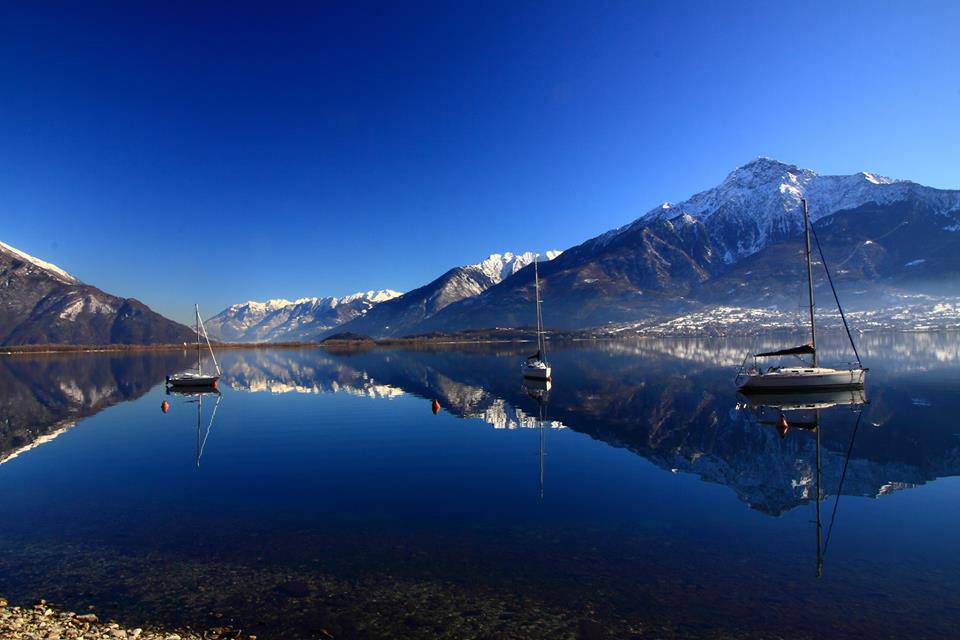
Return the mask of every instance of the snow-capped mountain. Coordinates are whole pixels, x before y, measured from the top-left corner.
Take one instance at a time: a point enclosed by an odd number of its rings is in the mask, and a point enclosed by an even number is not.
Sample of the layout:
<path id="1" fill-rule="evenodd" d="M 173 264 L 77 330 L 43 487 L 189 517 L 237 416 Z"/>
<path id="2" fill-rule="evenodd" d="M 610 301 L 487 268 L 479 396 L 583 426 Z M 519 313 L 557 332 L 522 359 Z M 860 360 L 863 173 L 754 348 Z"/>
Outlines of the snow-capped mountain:
<path id="1" fill-rule="evenodd" d="M 835 280 L 851 294 L 848 304 L 876 305 L 887 292 L 914 290 L 919 282 L 952 282 L 960 272 L 960 191 L 938 189 L 866 173 L 844 176 L 827 176 L 762 157 L 732 171 L 721 184 L 677 204 L 662 204 L 627 225 L 568 249 L 540 269 L 545 322 L 549 327 L 572 329 L 682 315 L 716 304 L 797 308 L 804 276 L 800 242 L 802 225 L 800 198 L 806 198 L 826 256 L 834 258 Z M 528 325 L 533 299 L 533 275 L 522 272 L 479 295 L 451 305 L 409 329 L 408 334 Z"/>
<path id="2" fill-rule="evenodd" d="M 492 254 L 479 263 L 462 267 L 466 270 L 473 271 L 480 271 L 496 284 L 500 282 L 533 262 L 538 255 L 532 252 L 525 252 L 521 254 L 514 254 L 509 251 L 502 254 Z M 542 255 L 546 262 L 560 255 L 561 251 L 555 250 L 548 250 Z"/>
<path id="3" fill-rule="evenodd" d="M 408 334 L 412 329 L 450 305 L 476 296 L 499 283 L 509 280 L 533 262 L 538 255 L 532 252 L 516 253 L 507 252 L 500 254 L 493 254 L 478 263 L 453 268 L 426 285 L 379 305 L 360 317 L 344 325 L 340 330 L 377 337 L 400 336 Z M 551 250 L 539 256 L 540 262 L 548 262 L 560 255 L 561 251 Z"/>
<path id="4" fill-rule="evenodd" d="M 0 345 L 59 343 L 99 345 L 116 343 L 129 344 L 179 343 L 195 339 L 194 331 L 159 315 L 137 300 L 116 297 L 84 283 L 57 266 L 0 242 Z"/>
<path id="5" fill-rule="evenodd" d="M 23 266 L 23 273 L 37 273 L 37 270 L 54 279 L 67 284 L 80 284 L 79 280 L 56 265 L 46 262 L 19 250 L 1 241 L 0 242 L 0 250 L 14 259 L 20 260 L 26 262 Z"/>
<path id="6" fill-rule="evenodd" d="M 802 227 L 801 200 L 806 197 L 811 218 L 815 221 L 839 211 L 856 209 L 868 203 L 883 205 L 910 200 L 922 202 L 938 214 L 957 215 L 960 204 L 956 192 L 933 189 L 905 180 L 897 180 L 866 172 L 842 176 L 819 175 L 814 171 L 783 163 L 770 158 L 761 157 L 731 172 L 720 185 L 696 194 L 687 200 L 676 204 L 665 202 L 630 224 L 600 237 L 600 243 L 606 243 L 654 220 L 665 221 L 680 219 L 688 224 L 694 221 L 704 224 L 720 259 L 728 264 L 758 252 L 767 245 L 799 233 Z"/>
<path id="7" fill-rule="evenodd" d="M 309 341 L 317 339 L 330 330 L 363 314 L 378 304 L 399 297 L 401 293 L 391 290 L 359 292 L 341 297 L 311 297 L 294 300 L 274 299 L 264 302 L 250 301 L 233 305 L 206 321 L 205 325 L 212 338 L 229 342 L 262 342 Z"/>

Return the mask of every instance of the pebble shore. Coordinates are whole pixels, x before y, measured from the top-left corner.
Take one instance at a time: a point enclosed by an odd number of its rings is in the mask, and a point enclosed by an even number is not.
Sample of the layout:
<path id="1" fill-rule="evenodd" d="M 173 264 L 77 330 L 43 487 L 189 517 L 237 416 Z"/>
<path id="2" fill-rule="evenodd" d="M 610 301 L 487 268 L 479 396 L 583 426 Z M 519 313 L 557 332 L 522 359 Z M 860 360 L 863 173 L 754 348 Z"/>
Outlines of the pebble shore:
<path id="1" fill-rule="evenodd" d="M 101 622 L 94 613 L 80 614 L 56 611 L 42 600 L 32 607 L 9 606 L 7 601 L 0 597 L 0 640 L 61 640 L 72 639 L 95 640 L 204 640 L 237 636 L 221 636 L 214 631 L 200 635 L 189 632 L 169 632 L 138 628 L 125 628 L 114 622 Z M 256 636 L 239 636 L 246 640 L 255 640 Z"/>

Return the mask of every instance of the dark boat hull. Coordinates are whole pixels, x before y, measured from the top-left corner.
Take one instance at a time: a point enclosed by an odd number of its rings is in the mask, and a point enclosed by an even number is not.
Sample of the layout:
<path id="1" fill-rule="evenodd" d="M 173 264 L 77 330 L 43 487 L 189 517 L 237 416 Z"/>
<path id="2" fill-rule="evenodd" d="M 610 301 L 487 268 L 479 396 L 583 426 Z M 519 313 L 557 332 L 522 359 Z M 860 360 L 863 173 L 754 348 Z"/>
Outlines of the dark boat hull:
<path id="1" fill-rule="evenodd" d="M 216 388 L 220 376 L 196 376 L 198 377 L 185 378 L 169 377 L 165 380 L 168 387 L 177 388 Z"/>

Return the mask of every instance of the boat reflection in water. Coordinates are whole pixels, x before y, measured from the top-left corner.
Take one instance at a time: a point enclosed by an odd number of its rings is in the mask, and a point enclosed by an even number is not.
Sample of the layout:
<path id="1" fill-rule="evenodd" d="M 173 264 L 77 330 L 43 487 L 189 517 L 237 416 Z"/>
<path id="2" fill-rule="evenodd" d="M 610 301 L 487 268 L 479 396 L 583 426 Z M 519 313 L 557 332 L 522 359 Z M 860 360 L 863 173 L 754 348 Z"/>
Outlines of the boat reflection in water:
<path id="1" fill-rule="evenodd" d="M 538 416 L 537 423 L 538 437 L 539 485 L 539 498 L 542 499 L 544 495 L 544 474 L 545 442 L 545 433 L 546 411 L 549 398 L 549 393 L 552 387 L 552 382 L 548 380 L 524 379 L 523 390 L 538 404 Z"/>
<path id="2" fill-rule="evenodd" d="M 196 426 L 196 439 L 195 462 L 197 468 L 199 468 L 202 455 L 207 441 L 210 435 L 219 406 L 222 399 L 222 395 L 219 390 L 200 387 L 168 387 L 166 391 L 167 395 L 183 396 L 187 398 L 185 404 L 195 403 L 197 409 Z M 212 412 L 204 430 L 202 417 L 203 413 L 203 402 L 204 396 L 216 396 Z"/>
<path id="3" fill-rule="evenodd" d="M 786 392 L 775 394 L 770 393 L 741 395 L 738 407 L 753 412 L 759 424 L 772 427 L 785 439 L 793 427 L 815 433 L 815 473 L 816 577 L 822 576 L 824 558 L 837 515 L 837 511 L 850 458 L 863 413 L 863 407 L 868 403 L 864 388 L 816 392 Z M 842 406 L 850 409 L 856 416 L 837 489 L 825 541 L 822 530 L 821 503 L 827 497 L 822 488 L 821 442 L 822 422 L 822 412 L 839 411 Z"/>

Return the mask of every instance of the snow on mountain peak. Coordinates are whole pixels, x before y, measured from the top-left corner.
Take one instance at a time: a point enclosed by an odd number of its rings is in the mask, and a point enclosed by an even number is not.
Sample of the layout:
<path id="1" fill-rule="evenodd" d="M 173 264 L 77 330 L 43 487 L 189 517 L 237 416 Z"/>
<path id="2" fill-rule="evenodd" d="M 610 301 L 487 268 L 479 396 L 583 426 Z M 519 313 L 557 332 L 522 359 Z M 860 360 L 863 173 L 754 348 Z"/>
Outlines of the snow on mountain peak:
<path id="1" fill-rule="evenodd" d="M 271 299 L 264 302 L 249 300 L 245 302 L 232 305 L 229 310 L 234 312 L 244 310 L 244 309 L 256 312 L 264 313 L 277 310 L 295 304 L 287 299 Z"/>
<path id="2" fill-rule="evenodd" d="M 858 175 L 862 175 L 865 180 L 874 184 L 878 185 L 887 184 L 891 184 L 905 181 L 890 178 L 867 172 L 862 172 Z"/>
<path id="3" fill-rule="evenodd" d="M 381 290 L 371 290 L 358 292 L 334 299 L 339 304 L 347 303 L 359 300 L 363 300 L 376 303 L 382 302 L 404 295 L 400 292 L 388 289 Z"/>
<path id="4" fill-rule="evenodd" d="M 332 308 L 340 305 L 362 300 L 375 303 L 383 302 L 402 295 L 403 293 L 388 289 L 357 292 L 342 296 L 302 297 L 292 301 L 284 298 L 271 299 L 263 302 L 251 300 L 245 302 L 232 305 L 229 310 L 236 312 L 245 309 L 262 313 L 269 313 L 290 307 L 303 306 L 323 307 Z"/>
<path id="5" fill-rule="evenodd" d="M 79 280 L 56 265 L 46 262 L 17 249 L 1 241 L 0 242 L 0 250 L 3 250 L 22 260 L 24 260 L 45 271 L 59 281 L 69 284 L 80 284 Z"/>
<path id="6" fill-rule="evenodd" d="M 928 188 L 909 181 L 897 180 L 866 172 L 849 175 L 824 175 L 767 157 L 759 157 L 735 169 L 716 187 L 702 191 L 679 203 L 658 206 L 624 227 L 597 237 L 593 241 L 603 246 L 626 232 L 645 226 L 650 222 L 675 220 L 681 214 L 688 215 L 707 225 L 708 231 L 719 245 L 724 245 L 723 260 L 732 262 L 757 252 L 768 243 L 798 230 L 801 225 L 801 200 L 807 199 L 811 220 L 816 220 L 842 210 L 855 209 L 869 203 L 883 205 L 917 196 L 944 214 L 953 211 L 960 205 L 957 193 Z"/>
<path id="7" fill-rule="evenodd" d="M 361 315 L 377 304 L 403 295 L 396 291 L 384 289 L 363 291 L 339 297 L 302 297 L 292 301 L 282 298 L 271 299 L 264 302 L 252 301 L 233 305 L 207 320 L 207 327 L 211 334 L 219 339 L 241 341 L 267 341 L 315 339 L 325 331 Z"/>
<path id="8" fill-rule="evenodd" d="M 519 254 L 509 252 L 492 254 L 481 262 L 467 267 L 477 269 L 482 272 L 495 282 L 500 282 L 533 262 L 540 255 L 530 251 Z M 548 260 L 552 260 L 562 252 L 558 250 L 547 250 L 543 256 Z"/>

